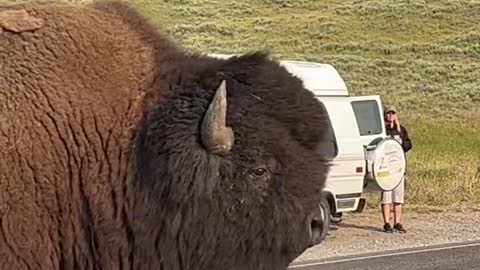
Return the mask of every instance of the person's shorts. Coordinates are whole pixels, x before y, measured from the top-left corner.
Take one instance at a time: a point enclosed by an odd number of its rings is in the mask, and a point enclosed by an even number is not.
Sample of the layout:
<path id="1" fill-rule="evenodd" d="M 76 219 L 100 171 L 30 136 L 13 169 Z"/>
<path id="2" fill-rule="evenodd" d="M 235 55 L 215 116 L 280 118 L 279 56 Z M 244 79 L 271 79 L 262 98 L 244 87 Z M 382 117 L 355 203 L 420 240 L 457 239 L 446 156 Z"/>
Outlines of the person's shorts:
<path id="1" fill-rule="evenodd" d="M 404 202 L 405 181 L 406 176 L 404 176 L 400 183 L 396 188 L 391 191 L 381 193 L 381 204 L 389 204 L 394 203 L 403 204 Z"/>

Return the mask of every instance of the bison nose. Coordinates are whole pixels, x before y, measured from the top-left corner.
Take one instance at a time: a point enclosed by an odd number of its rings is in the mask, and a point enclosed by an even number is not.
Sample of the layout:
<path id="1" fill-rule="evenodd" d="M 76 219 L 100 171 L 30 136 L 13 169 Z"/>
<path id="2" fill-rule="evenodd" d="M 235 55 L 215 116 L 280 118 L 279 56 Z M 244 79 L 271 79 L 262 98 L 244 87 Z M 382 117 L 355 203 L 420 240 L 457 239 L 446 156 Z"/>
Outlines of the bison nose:
<path id="1" fill-rule="evenodd" d="M 310 216 L 308 225 L 309 229 L 309 247 L 311 247 L 319 244 L 325 239 L 328 232 L 329 222 L 330 213 L 326 212 L 323 207 L 319 206 L 314 210 Z"/>

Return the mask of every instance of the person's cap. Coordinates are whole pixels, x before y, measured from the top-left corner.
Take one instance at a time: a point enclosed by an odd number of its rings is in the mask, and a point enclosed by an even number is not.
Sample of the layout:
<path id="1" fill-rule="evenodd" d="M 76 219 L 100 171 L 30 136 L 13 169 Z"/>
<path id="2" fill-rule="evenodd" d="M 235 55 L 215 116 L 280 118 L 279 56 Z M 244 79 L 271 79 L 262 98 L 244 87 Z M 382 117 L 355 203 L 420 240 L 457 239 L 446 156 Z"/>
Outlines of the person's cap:
<path id="1" fill-rule="evenodd" d="M 392 105 L 389 105 L 385 107 L 384 112 L 385 113 L 391 112 L 398 113 L 397 109 Z"/>

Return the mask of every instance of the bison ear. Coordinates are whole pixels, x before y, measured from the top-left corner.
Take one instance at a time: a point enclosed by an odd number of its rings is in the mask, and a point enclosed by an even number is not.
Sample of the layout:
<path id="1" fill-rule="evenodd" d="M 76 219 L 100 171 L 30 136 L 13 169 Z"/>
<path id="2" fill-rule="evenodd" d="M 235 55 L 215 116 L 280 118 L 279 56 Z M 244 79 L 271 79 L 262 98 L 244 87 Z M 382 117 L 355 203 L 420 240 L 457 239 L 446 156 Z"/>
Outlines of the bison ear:
<path id="1" fill-rule="evenodd" d="M 226 83 L 224 79 L 217 89 L 214 97 L 211 103 L 209 104 L 208 109 L 203 119 L 201 130 L 201 139 L 204 146 L 210 153 L 215 154 L 224 155 L 229 153 L 234 143 L 234 134 L 232 129 L 226 126 L 227 100 L 226 89 Z"/>

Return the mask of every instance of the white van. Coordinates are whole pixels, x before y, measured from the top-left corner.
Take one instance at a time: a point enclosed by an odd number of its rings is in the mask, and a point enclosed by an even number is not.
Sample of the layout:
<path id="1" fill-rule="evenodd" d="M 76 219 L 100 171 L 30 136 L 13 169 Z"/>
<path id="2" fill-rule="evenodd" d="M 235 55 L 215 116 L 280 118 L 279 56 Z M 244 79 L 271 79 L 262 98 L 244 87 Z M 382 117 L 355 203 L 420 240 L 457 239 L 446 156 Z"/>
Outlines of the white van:
<path id="1" fill-rule="evenodd" d="M 377 95 L 365 96 L 350 96 L 345 83 L 335 68 L 331 65 L 308 62 L 284 60 L 280 62 L 287 70 L 302 80 L 306 88 L 313 92 L 326 108 L 329 116 L 330 124 L 329 137 L 327 143 L 319 146 L 319 151 L 323 151 L 331 160 L 332 165 L 328 175 L 320 208 L 318 224 L 321 228 L 313 233 L 312 244 L 316 244 L 326 236 L 332 216 L 339 217 L 343 212 L 354 211 L 361 212 L 365 206 L 365 201 L 362 197 L 363 193 L 393 190 L 400 182 L 404 175 L 406 165 L 404 153 L 400 144 L 386 135 L 381 98 Z"/>
<path id="2" fill-rule="evenodd" d="M 339 217 L 343 212 L 354 211 L 361 212 L 365 206 L 365 201 L 362 197 L 363 193 L 393 190 L 402 180 L 406 167 L 405 156 L 400 144 L 392 138 L 387 138 L 383 116 L 382 102 L 378 95 L 364 96 L 351 96 L 344 81 L 334 67 L 330 65 L 311 62 L 283 60 L 279 61 L 288 71 L 302 80 L 305 87 L 314 93 L 318 100 L 322 102 L 326 108 L 330 124 L 327 142 L 318 146 L 318 151 L 322 151 L 331 161 L 332 166 L 328 175 L 321 202 L 319 206 L 318 219 L 314 221 L 312 233 L 312 245 L 319 243 L 327 234 L 332 217 Z M 215 57 L 226 58 L 230 56 L 214 54 Z"/>

